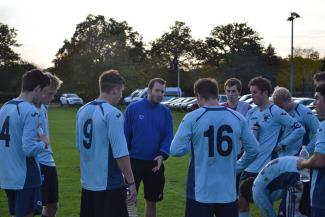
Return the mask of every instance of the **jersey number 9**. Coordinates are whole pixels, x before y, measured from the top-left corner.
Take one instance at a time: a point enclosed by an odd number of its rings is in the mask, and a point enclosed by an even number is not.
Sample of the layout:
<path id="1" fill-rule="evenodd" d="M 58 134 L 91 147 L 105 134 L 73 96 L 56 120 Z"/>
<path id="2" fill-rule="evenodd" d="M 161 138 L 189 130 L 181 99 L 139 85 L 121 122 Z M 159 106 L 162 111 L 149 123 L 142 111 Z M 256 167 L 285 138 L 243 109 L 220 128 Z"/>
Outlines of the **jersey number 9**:
<path id="1" fill-rule="evenodd" d="M 90 149 L 92 141 L 93 122 L 92 119 L 88 119 L 85 123 L 83 127 L 83 131 L 85 139 L 83 140 L 83 144 L 86 149 Z"/>

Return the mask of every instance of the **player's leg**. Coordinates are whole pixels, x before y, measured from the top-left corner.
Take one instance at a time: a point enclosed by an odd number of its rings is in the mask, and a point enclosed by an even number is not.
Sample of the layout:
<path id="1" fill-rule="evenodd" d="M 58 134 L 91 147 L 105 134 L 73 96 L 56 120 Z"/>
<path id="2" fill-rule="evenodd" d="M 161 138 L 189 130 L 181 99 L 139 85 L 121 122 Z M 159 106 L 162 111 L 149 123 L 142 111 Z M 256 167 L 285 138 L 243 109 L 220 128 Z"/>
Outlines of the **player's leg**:
<path id="1" fill-rule="evenodd" d="M 303 182 L 303 193 L 300 202 L 299 209 L 301 213 L 307 216 L 309 216 L 311 215 L 310 198 L 310 193 L 311 183 L 310 181 L 308 182 Z"/>
<path id="2" fill-rule="evenodd" d="M 146 201 L 145 208 L 145 217 L 155 217 L 156 215 L 156 203 L 159 201 L 163 200 L 163 191 L 165 182 L 164 169 L 164 165 L 162 164 L 159 171 L 153 172 L 152 169 L 155 165 L 156 162 L 151 162 L 153 163 L 148 163 L 148 165 L 146 169 L 146 174 L 145 174 L 143 179 L 144 189 L 144 196 Z"/>
<path id="3" fill-rule="evenodd" d="M 59 196 L 58 191 L 58 179 L 57 174 L 56 167 L 51 167 L 44 165 L 41 164 L 41 173 L 43 178 L 42 187 L 42 200 L 43 206 L 42 217 L 55 217 L 58 207 L 58 200 Z"/>
<path id="4" fill-rule="evenodd" d="M 104 191 L 100 193 L 100 197 L 96 199 L 96 209 L 97 211 L 101 210 L 100 212 L 96 212 L 96 213 L 94 217 L 100 217 L 104 216 L 111 217 L 127 217 L 129 216 L 127 211 L 126 198 L 126 188 L 124 187 L 119 187 L 121 188 L 110 190 Z"/>
<path id="5" fill-rule="evenodd" d="M 238 211 L 238 202 L 237 200 L 231 203 L 217 204 L 214 207 L 214 212 L 215 216 L 220 217 L 237 217 L 239 216 Z"/>
<path id="6" fill-rule="evenodd" d="M 239 217 L 248 217 L 250 216 L 249 205 L 249 200 L 248 202 L 244 196 L 239 193 L 238 196 L 239 213 Z M 247 179 L 251 177 L 255 178 L 257 177 L 257 173 L 252 173 L 244 171 L 241 176 L 240 178 L 240 182 L 242 182 Z"/>
<path id="7" fill-rule="evenodd" d="M 209 204 L 201 203 L 191 199 L 187 198 L 186 201 L 185 213 L 185 217 L 196 217 L 200 216 L 209 217 L 213 217 L 214 215 L 214 204 Z"/>
<path id="8" fill-rule="evenodd" d="M 95 203 L 94 198 L 95 200 L 95 193 L 97 192 L 87 190 L 82 188 L 81 197 L 80 213 L 80 217 L 85 217 L 94 216 L 95 208 Z"/>
<path id="9" fill-rule="evenodd" d="M 13 198 L 15 199 L 10 202 L 13 202 L 14 204 L 15 205 L 9 204 L 9 206 L 14 207 L 13 215 L 17 217 L 32 217 L 36 214 L 40 214 L 42 209 L 40 186 L 35 188 L 31 188 L 19 190 L 12 191 L 14 194 L 14 196 L 8 196 Z"/>
<path id="10" fill-rule="evenodd" d="M 270 197 L 269 193 L 264 189 L 258 188 L 257 186 L 253 186 L 253 199 L 256 206 L 259 210 L 261 213 L 263 217 L 277 217 L 277 215 L 274 209 L 273 208 L 273 202 Z"/>

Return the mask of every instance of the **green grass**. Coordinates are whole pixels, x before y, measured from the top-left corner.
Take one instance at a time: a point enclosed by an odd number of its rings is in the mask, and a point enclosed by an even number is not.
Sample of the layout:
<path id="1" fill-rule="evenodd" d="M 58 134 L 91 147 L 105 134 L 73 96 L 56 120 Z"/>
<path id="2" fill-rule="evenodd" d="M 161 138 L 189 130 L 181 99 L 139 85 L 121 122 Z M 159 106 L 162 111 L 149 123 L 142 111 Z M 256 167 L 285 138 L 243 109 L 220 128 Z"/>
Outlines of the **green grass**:
<path id="1" fill-rule="evenodd" d="M 80 201 L 81 189 L 79 179 L 79 156 L 75 144 L 75 119 L 77 108 L 58 108 L 54 107 L 49 109 L 49 120 L 51 136 L 51 142 L 54 152 L 54 157 L 56 162 L 59 179 L 60 205 L 57 217 L 75 217 L 79 216 Z M 158 203 L 158 217 L 180 217 L 184 216 L 185 192 L 185 186 L 188 161 L 188 157 L 178 158 L 171 157 L 165 162 L 166 170 L 166 181 L 163 201 Z M 0 217 L 7 217 L 8 215 L 7 203 L 5 194 L 1 189 L 0 194 Z M 144 204 L 142 187 L 140 187 L 138 199 L 138 210 L 139 216 L 143 216 Z M 173 112 L 174 128 L 175 132 L 185 113 L 181 112 Z M 253 207 L 253 216 L 260 216 L 255 208 Z"/>

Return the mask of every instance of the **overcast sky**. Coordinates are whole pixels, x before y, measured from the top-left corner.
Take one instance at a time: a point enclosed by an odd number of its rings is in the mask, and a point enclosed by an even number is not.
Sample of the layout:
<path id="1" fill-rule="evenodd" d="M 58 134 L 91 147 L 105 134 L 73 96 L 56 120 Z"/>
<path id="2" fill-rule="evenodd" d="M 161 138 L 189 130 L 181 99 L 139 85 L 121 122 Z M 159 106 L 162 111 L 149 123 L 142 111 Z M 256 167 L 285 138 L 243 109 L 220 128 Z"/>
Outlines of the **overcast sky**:
<path id="1" fill-rule="evenodd" d="M 290 16 L 290 12 L 296 12 L 302 17 L 294 21 L 294 46 L 302 48 L 312 48 L 320 52 L 322 58 L 325 54 L 325 0 L 275 0 L 271 1 L 255 0 L 149 0 L 33 0 L 0 0 L 0 21 L 18 30 L 18 43 L 23 45 L 15 51 L 21 54 L 22 58 L 42 67 L 47 67 L 51 66 L 56 53 L 63 44 L 64 39 L 70 39 L 75 30 L 77 24 L 83 22 L 88 14 L 104 15 L 106 19 L 113 18 L 120 22 L 125 21 L 143 36 L 144 42 L 147 43 L 159 37 L 165 32 L 169 31 L 169 27 L 173 25 L 176 20 L 183 21 L 191 28 L 193 37 L 203 39 L 208 36 L 213 28 L 218 25 L 224 25 L 235 22 L 245 22 L 261 35 L 265 45 L 271 44 L 275 47 L 277 54 L 284 57 L 290 53 L 291 39 L 291 23 L 285 20 Z"/>

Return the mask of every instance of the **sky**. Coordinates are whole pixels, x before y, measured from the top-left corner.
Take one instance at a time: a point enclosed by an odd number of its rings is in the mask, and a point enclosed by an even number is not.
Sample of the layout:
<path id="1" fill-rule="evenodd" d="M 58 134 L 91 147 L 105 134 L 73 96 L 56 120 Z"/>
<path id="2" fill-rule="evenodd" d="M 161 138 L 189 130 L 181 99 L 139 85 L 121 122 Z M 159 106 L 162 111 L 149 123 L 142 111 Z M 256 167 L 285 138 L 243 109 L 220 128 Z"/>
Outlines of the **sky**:
<path id="1" fill-rule="evenodd" d="M 312 48 L 320 52 L 321 57 L 325 57 L 325 0 L 275 0 L 269 1 L 255 0 L 137 0 L 11 0 L 0 0 L 0 21 L 18 30 L 17 40 L 22 46 L 14 49 L 23 59 L 33 63 L 42 68 L 53 66 L 52 62 L 57 52 L 63 45 L 63 40 L 72 38 L 76 25 L 84 21 L 88 14 L 99 15 L 104 15 L 106 19 L 113 18 L 119 22 L 127 21 L 129 25 L 142 36 L 146 44 L 160 37 L 163 33 L 168 32 L 170 27 L 177 21 L 183 21 L 191 28 L 193 37 L 203 39 L 208 36 L 213 28 L 219 25 L 225 25 L 235 22 L 241 23 L 245 22 L 262 37 L 264 45 L 272 44 L 278 56 L 285 57 L 289 55 L 291 47 L 291 23 L 285 20 L 290 16 L 290 12 L 296 12 L 302 17 L 294 20 L 294 47 L 305 48 Z"/>

